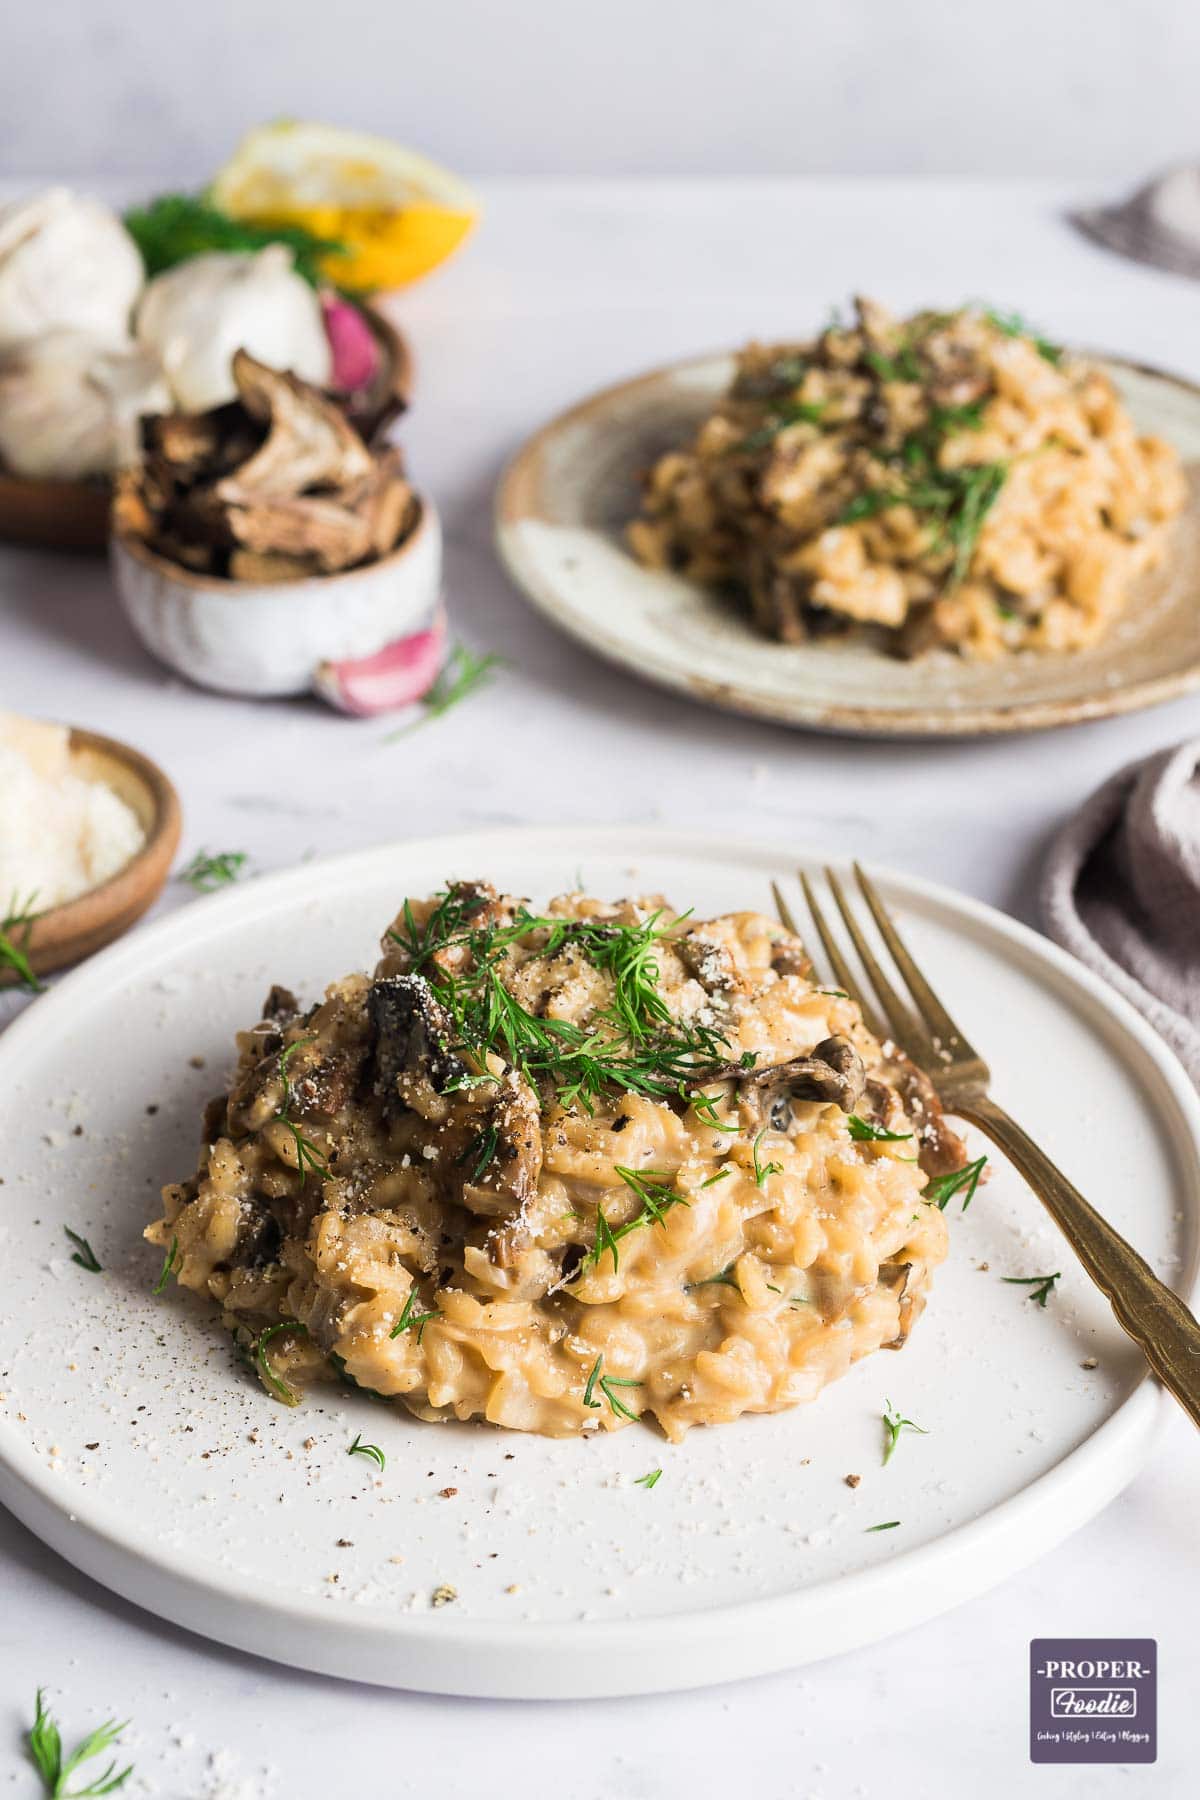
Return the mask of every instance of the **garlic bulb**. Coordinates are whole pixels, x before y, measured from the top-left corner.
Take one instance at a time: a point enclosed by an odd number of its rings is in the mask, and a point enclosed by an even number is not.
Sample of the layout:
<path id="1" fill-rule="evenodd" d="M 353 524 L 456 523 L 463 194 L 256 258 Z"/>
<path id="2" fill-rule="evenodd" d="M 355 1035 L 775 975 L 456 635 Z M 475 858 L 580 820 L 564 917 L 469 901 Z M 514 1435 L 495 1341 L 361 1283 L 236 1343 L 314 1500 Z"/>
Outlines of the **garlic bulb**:
<path id="1" fill-rule="evenodd" d="M 332 357 L 318 298 L 310 286 L 294 272 L 292 252 L 283 244 L 273 244 L 256 253 L 207 252 L 158 275 L 148 285 L 137 312 L 135 329 L 138 340 L 160 358 L 178 405 L 186 411 L 205 411 L 236 397 L 231 360 L 239 348 L 272 368 L 289 371 L 314 384 L 327 385 L 332 374 Z"/>
<path id="2" fill-rule="evenodd" d="M 170 393 L 154 358 L 130 339 L 114 341 L 83 332 L 56 331 L 0 351 L 0 460 L 12 473 L 30 478 L 69 480 L 110 473 L 137 454 L 137 420 L 142 413 L 170 410 Z"/>
<path id="3" fill-rule="evenodd" d="M 85 331 L 112 338 L 127 334 L 131 313 L 144 281 L 143 263 L 135 244 L 115 214 L 98 201 L 75 195 L 65 188 L 52 188 L 32 197 L 0 207 L 0 349 L 52 330 Z"/>

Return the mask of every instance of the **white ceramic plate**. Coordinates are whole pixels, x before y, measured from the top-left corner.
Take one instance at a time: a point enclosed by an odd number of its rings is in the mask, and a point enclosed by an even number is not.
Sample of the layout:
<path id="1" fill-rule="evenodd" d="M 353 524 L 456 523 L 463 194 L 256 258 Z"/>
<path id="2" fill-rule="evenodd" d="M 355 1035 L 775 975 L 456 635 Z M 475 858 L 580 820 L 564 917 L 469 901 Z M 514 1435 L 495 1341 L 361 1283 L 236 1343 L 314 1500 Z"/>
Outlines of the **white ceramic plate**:
<path id="1" fill-rule="evenodd" d="M 581 880 L 599 894 L 660 891 L 703 912 L 769 904 L 768 876 L 789 873 L 775 847 L 567 827 L 443 838 L 312 865 L 197 902 L 101 955 L 34 1004 L 0 1040 L 0 1221 L 6 1282 L 0 1357 L 0 1499 L 68 1560 L 130 1599 L 209 1636 L 292 1664 L 379 1683 L 466 1694 L 559 1697 L 665 1690 L 753 1674 L 832 1654 L 904 1628 L 1002 1579 L 1089 1518 L 1139 1470 L 1164 1399 L 1032 1197 L 1005 1168 L 951 1221 L 952 1256 L 906 1349 L 864 1360 L 811 1407 L 692 1435 L 677 1448 L 640 1426 L 591 1442 L 538 1440 L 476 1426 L 423 1425 L 364 1396 L 327 1390 L 295 1412 L 281 1408 L 238 1366 L 214 1317 L 176 1289 L 151 1297 L 160 1257 L 139 1239 L 160 1183 L 192 1167 L 202 1104 L 230 1068 L 233 1029 L 252 1020 L 272 979 L 315 997 L 325 981 L 373 960 L 376 939 L 405 893 L 427 893 L 449 877 L 481 875 L 540 900 Z M 1175 1062 L 1130 1009 L 1060 952 L 997 913 L 905 877 L 878 876 L 952 1008 L 995 1065 L 997 1091 L 1092 1198 L 1184 1292 L 1194 1283 L 1200 1106 Z M 929 1435 L 907 1434 L 884 1469 L 879 1416 L 889 1398 Z M 1000 1276 L 1063 1272 L 1044 1312 Z M 105 1270 L 91 1275 L 69 1261 L 64 1224 L 88 1236 Z M 346 1452 L 356 1432 L 385 1450 L 386 1471 Z M 452 1604 L 430 1606 L 440 1584 L 458 1590 Z M 656 1466 L 664 1472 L 652 1491 L 634 1484 Z"/>
<path id="2" fill-rule="evenodd" d="M 862 641 L 832 639 L 792 647 L 767 639 L 728 598 L 677 575 L 643 568 L 624 547 L 623 528 L 639 507 L 639 477 L 663 451 L 683 444 L 729 384 L 735 362 L 726 354 L 671 365 L 593 395 L 540 429 L 510 462 L 497 495 L 497 544 L 511 577 L 540 611 L 588 648 L 652 681 L 723 708 L 801 727 L 872 736 L 967 736 L 1055 726 L 1144 708 L 1200 686 L 1200 388 L 1178 378 L 1115 359 L 1105 362 L 1139 428 L 1173 441 L 1191 468 L 1191 502 L 1179 526 L 1170 560 L 1143 584 L 1104 642 L 1071 654 L 1028 654 L 994 663 L 969 663 L 944 650 L 904 663 Z"/>

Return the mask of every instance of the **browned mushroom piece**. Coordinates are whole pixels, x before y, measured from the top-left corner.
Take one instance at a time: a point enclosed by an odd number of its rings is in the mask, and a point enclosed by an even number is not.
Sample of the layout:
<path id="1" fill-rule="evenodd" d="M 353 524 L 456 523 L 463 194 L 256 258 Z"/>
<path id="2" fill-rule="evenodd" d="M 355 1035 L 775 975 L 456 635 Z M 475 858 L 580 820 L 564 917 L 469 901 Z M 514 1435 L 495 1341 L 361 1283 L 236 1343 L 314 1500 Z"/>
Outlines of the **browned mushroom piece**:
<path id="1" fill-rule="evenodd" d="M 725 1065 L 717 1074 L 740 1077 L 739 1100 L 753 1119 L 778 1130 L 786 1130 L 791 1117 L 791 1101 L 830 1103 L 848 1114 L 854 1111 L 866 1085 L 866 1071 L 857 1051 L 847 1038 L 834 1034 L 817 1045 L 810 1053 L 782 1064 L 747 1072 L 736 1065 Z"/>
<path id="2" fill-rule="evenodd" d="M 408 1108 L 431 1120 L 444 1121 L 451 1109 L 444 1090 L 467 1072 L 464 1066 L 447 1047 L 451 1034 L 450 1020 L 425 978 L 415 973 L 376 978 L 367 994 L 368 1014 L 374 1038 L 374 1091 L 386 1115 Z"/>
<path id="3" fill-rule="evenodd" d="M 233 358 L 232 371 L 240 400 L 251 417 L 270 426 L 262 446 L 216 489 L 219 498 L 290 496 L 312 487 L 341 488 L 370 476 L 373 466 L 372 454 L 337 405 L 311 386 L 287 372 L 274 370 L 239 349 Z"/>

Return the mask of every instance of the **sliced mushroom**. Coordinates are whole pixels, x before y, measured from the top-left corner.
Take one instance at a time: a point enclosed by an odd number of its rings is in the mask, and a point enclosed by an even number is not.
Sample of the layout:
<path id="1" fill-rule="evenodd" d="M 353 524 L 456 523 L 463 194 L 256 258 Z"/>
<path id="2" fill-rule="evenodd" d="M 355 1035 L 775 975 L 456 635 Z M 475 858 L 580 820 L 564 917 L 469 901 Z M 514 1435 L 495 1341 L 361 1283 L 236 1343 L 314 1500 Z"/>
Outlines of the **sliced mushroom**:
<path id="1" fill-rule="evenodd" d="M 755 1120 L 785 1131 L 791 1119 L 791 1101 L 816 1102 L 835 1105 L 846 1114 L 853 1112 L 863 1092 L 867 1078 L 861 1058 L 848 1039 L 836 1034 L 820 1042 L 809 1054 L 784 1063 L 746 1073 L 731 1065 L 721 1071 L 722 1075 L 740 1074 L 739 1099 Z"/>
<path id="2" fill-rule="evenodd" d="M 428 1118 L 445 1119 L 449 1106 L 442 1098 L 446 1086 L 467 1072 L 457 1057 L 446 1047 L 451 1034 L 450 1020 L 424 977 L 413 973 L 375 979 L 368 992 L 368 1014 L 374 1037 L 374 1091 L 386 1115 L 409 1107 Z"/>
<path id="3" fill-rule="evenodd" d="M 374 467 L 372 454 L 336 404 L 289 373 L 273 370 L 240 349 L 234 356 L 232 370 L 242 404 L 251 417 L 270 424 L 263 446 L 215 489 L 219 498 L 292 496 L 312 487 L 341 488 L 369 477 Z"/>

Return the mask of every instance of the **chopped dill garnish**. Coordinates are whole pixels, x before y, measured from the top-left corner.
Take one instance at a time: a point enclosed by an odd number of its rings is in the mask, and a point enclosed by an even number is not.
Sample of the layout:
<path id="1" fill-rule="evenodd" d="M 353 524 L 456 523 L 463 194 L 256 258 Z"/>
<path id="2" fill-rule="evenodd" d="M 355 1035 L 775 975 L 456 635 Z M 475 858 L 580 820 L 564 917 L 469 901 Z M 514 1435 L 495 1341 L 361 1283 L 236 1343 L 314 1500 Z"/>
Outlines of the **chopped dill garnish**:
<path id="1" fill-rule="evenodd" d="M 732 1288 L 740 1294 L 740 1285 L 731 1273 L 736 1263 L 731 1263 L 722 1270 L 708 1277 L 702 1278 L 690 1285 L 694 1286 L 713 1285 L 724 1285 Z"/>
<path id="2" fill-rule="evenodd" d="M 425 1327 L 429 1322 L 438 1316 L 437 1309 L 424 1313 L 418 1313 L 415 1309 L 418 1303 L 417 1291 L 414 1285 L 409 1290 L 401 1315 L 389 1334 L 389 1339 L 394 1339 L 411 1326 L 416 1328 L 416 1342 L 420 1345 Z"/>
<path id="3" fill-rule="evenodd" d="M 297 1320 L 287 1320 L 267 1327 L 256 1338 L 253 1348 L 253 1356 L 256 1367 L 269 1389 L 281 1402 L 290 1407 L 298 1406 L 301 1402 L 301 1396 L 273 1370 L 267 1358 L 266 1347 L 274 1338 L 282 1333 L 294 1332 L 306 1338 L 309 1334 L 307 1328 Z"/>
<path id="4" fill-rule="evenodd" d="M 440 717 L 484 686 L 498 669 L 504 666 L 504 659 L 492 652 L 477 654 L 460 641 L 451 648 L 440 673 L 426 694 L 421 698 L 422 716 L 386 735 L 382 742 L 392 743 Z"/>
<path id="5" fill-rule="evenodd" d="M 474 1133 L 455 1161 L 455 1167 L 461 1166 L 475 1158 L 470 1178 L 473 1182 L 478 1182 L 496 1156 L 499 1138 L 497 1128 L 492 1124 Z"/>
<path id="6" fill-rule="evenodd" d="M 646 1225 L 663 1223 L 665 1215 L 675 1205 L 689 1206 L 689 1202 L 672 1187 L 672 1176 L 653 1171 L 635 1171 L 616 1164 L 615 1172 L 640 1202 L 640 1210 L 633 1218 L 615 1227 L 610 1224 L 601 1207 L 597 1208 L 596 1243 L 585 1259 L 584 1267 L 597 1265 L 605 1254 L 611 1254 L 614 1274 L 619 1271 L 618 1241 L 622 1238 Z"/>
<path id="7" fill-rule="evenodd" d="M 69 1259 L 87 1272 L 101 1272 L 102 1268 L 88 1240 L 75 1232 L 70 1227 L 63 1225 L 64 1233 L 76 1248 Z"/>
<path id="8" fill-rule="evenodd" d="M 913 1134 L 909 1132 L 901 1133 L 891 1132 L 868 1121 L 856 1114 L 850 1114 L 846 1120 L 851 1138 L 857 1141 L 879 1141 L 890 1142 L 911 1140 Z"/>
<path id="9" fill-rule="evenodd" d="M 716 1029 L 677 1022 L 658 989 L 657 944 L 678 921 L 655 914 L 637 924 L 537 915 L 520 906 L 507 926 L 477 921 L 487 903 L 468 891 L 446 890 L 422 927 L 407 903 L 388 936 L 404 950 L 412 973 L 423 975 L 453 1026 L 453 1049 L 464 1051 L 480 1071 L 497 1055 L 535 1086 L 549 1086 L 564 1109 L 577 1104 L 590 1113 L 600 1095 L 614 1088 L 669 1101 L 729 1063 L 727 1042 Z M 544 937 L 534 953 L 551 958 L 567 947 L 578 951 L 595 967 L 613 978 L 613 1000 L 584 1026 L 573 1021 L 531 1014 L 507 988 L 502 977 L 509 952 L 533 933 Z"/>
<path id="10" fill-rule="evenodd" d="M 116 1773 L 116 1758 L 84 1787 L 68 1787 L 69 1779 L 85 1763 L 108 1752 L 117 1743 L 128 1722 L 106 1721 L 82 1740 L 65 1760 L 59 1727 L 44 1703 L 44 1690 L 39 1688 L 36 1695 L 35 1720 L 25 1736 L 28 1754 L 39 1775 L 47 1800 L 84 1800 L 114 1793 L 123 1786 L 132 1772 L 132 1763 Z"/>
<path id="11" fill-rule="evenodd" d="M 716 1103 L 722 1097 L 710 1095 L 700 1090 L 682 1095 L 708 1126 L 720 1132 L 728 1134 L 735 1133 L 740 1129 L 736 1123 L 731 1125 L 722 1123 L 716 1112 Z"/>
<path id="12" fill-rule="evenodd" d="M 248 853 L 231 851 L 212 853 L 200 850 L 188 866 L 180 872 L 179 879 L 189 884 L 199 892 L 210 892 L 221 886 L 231 884 L 238 879 L 248 859 Z"/>
<path id="13" fill-rule="evenodd" d="M 730 1165 L 726 1164 L 717 1173 L 710 1177 L 700 1184 L 701 1190 L 706 1189 L 714 1185 L 728 1177 L 733 1171 Z"/>
<path id="14" fill-rule="evenodd" d="M 313 1141 L 307 1137 L 291 1116 L 294 1095 L 288 1071 L 288 1065 L 293 1054 L 314 1041 L 313 1036 L 292 1042 L 281 1051 L 279 1061 L 279 1074 L 283 1089 L 283 1101 L 276 1115 L 277 1120 L 285 1126 L 292 1138 L 297 1158 L 297 1169 L 302 1179 L 302 1185 L 306 1185 L 310 1169 L 324 1176 L 329 1174 L 327 1160 Z"/>
<path id="15" fill-rule="evenodd" d="M 38 977 L 29 960 L 28 951 L 30 936 L 37 914 L 34 909 L 38 893 L 32 892 L 24 901 L 20 901 L 15 893 L 11 896 L 6 914 L 0 921 L 0 967 L 9 967 L 15 971 L 19 984 L 35 994 L 44 991 L 45 985 Z M 21 942 L 17 942 L 17 932 L 21 932 Z"/>
<path id="16" fill-rule="evenodd" d="M 921 1197 L 927 1204 L 935 1205 L 943 1212 L 951 1198 L 965 1190 L 962 1205 L 964 1213 L 974 1196 L 987 1160 L 986 1153 L 961 1169 L 943 1176 L 931 1178 L 927 1183 Z"/>
<path id="17" fill-rule="evenodd" d="M 613 1414 L 635 1422 L 640 1415 L 628 1407 L 621 1398 L 611 1390 L 618 1388 L 636 1388 L 642 1386 L 642 1382 L 632 1379 L 602 1375 L 603 1356 L 602 1352 L 596 1359 L 590 1371 L 584 1390 L 583 1403 L 585 1407 L 599 1409 L 602 1403 L 594 1398 L 595 1390 L 599 1387 Z"/>
<path id="18" fill-rule="evenodd" d="M 826 408 L 824 402 L 792 402 L 780 408 L 764 424 L 730 447 L 732 452 L 753 452 L 765 447 L 790 426 L 799 423 L 821 424 Z"/>
<path id="19" fill-rule="evenodd" d="M 179 1241 L 177 1233 L 172 1238 L 164 1258 L 160 1273 L 152 1289 L 152 1293 L 156 1296 L 162 1294 L 172 1276 L 177 1276 L 179 1265 Z"/>
<path id="20" fill-rule="evenodd" d="M 1041 336 L 1016 312 L 1003 313 L 996 310 L 986 309 L 983 314 L 985 319 L 1005 336 L 1026 338 L 1046 361 L 1057 367 L 1061 364 L 1064 352 L 1062 347 Z"/>
<path id="21" fill-rule="evenodd" d="M 892 1520 L 874 1525 L 865 1529 L 867 1533 L 879 1532 L 896 1528 L 900 1525 L 900 1521 Z"/>
<path id="22" fill-rule="evenodd" d="M 756 1186 L 762 1188 L 767 1178 L 772 1175 L 782 1173 L 784 1167 L 781 1163 L 774 1161 L 763 1164 L 760 1159 L 759 1146 L 768 1132 L 765 1126 L 753 1140 L 752 1153 Z"/>
<path id="23" fill-rule="evenodd" d="M 384 1453 L 378 1445 L 362 1443 L 360 1434 L 356 1434 L 355 1440 L 348 1449 L 348 1455 L 361 1455 L 374 1461 L 382 1472 L 386 1467 L 386 1458 Z"/>
<path id="24" fill-rule="evenodd" d="M 885 1433 L 885 1446 L 882 1459 L 884 1467 L 891 1460 L 902 1432 L 908 1430 L 923 1435 L 928 1435 L 928 1431 L 909 1419 L 902 1417 L 893 1408 L 890 1400 L 885 1400 L 885 1412 L 881 1415 Z"/>
<path id="25" fill-rule="evenodd" d="M 1009 1284 L 1026 1285 L 1031 1291 L 1027 1294 L 1026 1299 L 1034 1301 L 1044 1309 L 1049 1295 L 1061 1277 L 1061 1271 L 1049 1275 L 1025 1277 L 1005 1277 L 1000 1279 Z"/>
<path id="26" fill-rule="evenodd" d="M 643 1487 L 648 1490 L 653 1489 L 661 1478 L 663 1470 L 659 1467 L 635 1479 L 635 1484 Z"/>

